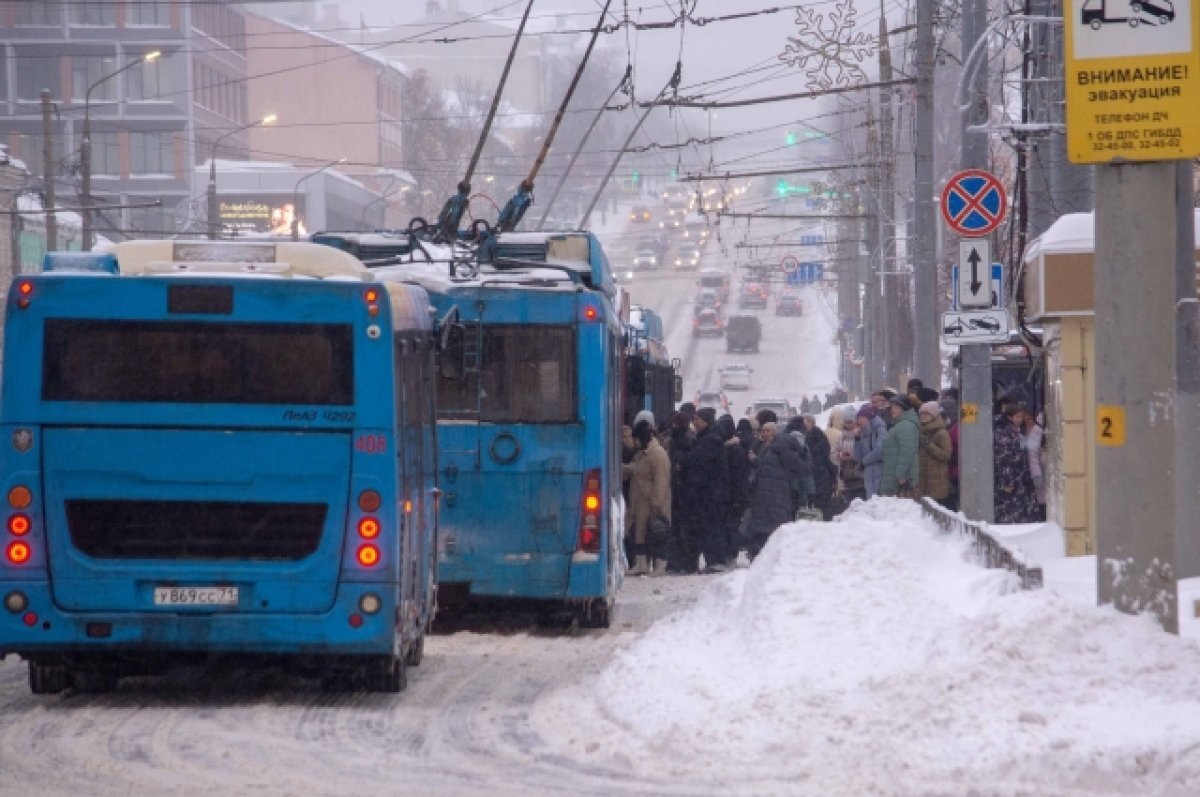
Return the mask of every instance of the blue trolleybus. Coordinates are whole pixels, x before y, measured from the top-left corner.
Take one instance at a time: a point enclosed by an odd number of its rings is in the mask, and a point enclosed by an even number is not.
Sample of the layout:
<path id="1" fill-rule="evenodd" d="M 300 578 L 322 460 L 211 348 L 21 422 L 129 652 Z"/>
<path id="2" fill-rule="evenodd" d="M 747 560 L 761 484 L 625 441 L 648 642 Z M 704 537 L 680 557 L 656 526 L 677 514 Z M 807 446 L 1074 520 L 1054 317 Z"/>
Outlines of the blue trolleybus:
<path id="1" fill-rule="evenodd" d="M 153 674 L 176 663 L 231 658 L 240 664 L 282 663 L 340 686 L 395 692 L 406 684 L 406 666 L 420 663 L 425 631 L 434 611 L 436 508 L 435 344 L 427 293 L 415 286 L 378 284 L 354 257 L 316 244 L 133 241 L 104 254 L 49 254 L 43 274 L 17 278 L 6 301 L 0 465 L 6 517 L 0 571 L 0 651 L 28 659 L 32 692 L 106 691 L 125 675 Z"/>
<path id="2" fill-rule="evenodd" d="M 414 280 L 427 289 L 438 313 L 458 313 L 457 339 L 442 354 L 462 358 L 463 379 L 438 381 L 439 482 L 443 492 L 440 517 L 439 594 L 488 598 L 528 598 L 569 604 L 585 626 L 607 627 L 622 574 L 623 506 L 620 487 L 623 332 L 611 270 L 599 241 L 590 232 L 563 233 L 502 233 L 492 261 L 451 271 L 432 246 L 408 258 L 390 255 L 401 241 L 384 240 L 376 258 L 371 245 L 380 236 L 324 233 L 313 238 L 357 253 L 384 280 Z"/>

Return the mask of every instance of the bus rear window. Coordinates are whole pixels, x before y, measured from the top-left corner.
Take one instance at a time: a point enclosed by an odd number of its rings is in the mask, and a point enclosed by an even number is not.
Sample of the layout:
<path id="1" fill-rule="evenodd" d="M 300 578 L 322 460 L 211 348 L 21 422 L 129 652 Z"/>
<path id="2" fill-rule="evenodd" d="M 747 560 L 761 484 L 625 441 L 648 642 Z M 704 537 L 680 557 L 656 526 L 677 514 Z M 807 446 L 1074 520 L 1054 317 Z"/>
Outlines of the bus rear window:
<path id="1" fill-rule="evenodd" d="M 466 419 L 497 423 L 570 423 L 576 420 L 577 393 L 575 332 L 571 327 L 542 325 L 516 326 L 490 325 L 483 328 L 481 371 L 468 370 L 466 378 L 458 381 L 439 379 L 439 415 L 445 419 Z M 468 328 L 467 335 L 477 334 L 474 329 Z"/>
<path id="2" fill-rule="evenodd" d="M 45 323 L 41 396 L 45 401 L 259 404 L 349 405 L 354 403 L 352 326 L 341 324 L 158 322 L 98 319 L 47 319 Z"/>

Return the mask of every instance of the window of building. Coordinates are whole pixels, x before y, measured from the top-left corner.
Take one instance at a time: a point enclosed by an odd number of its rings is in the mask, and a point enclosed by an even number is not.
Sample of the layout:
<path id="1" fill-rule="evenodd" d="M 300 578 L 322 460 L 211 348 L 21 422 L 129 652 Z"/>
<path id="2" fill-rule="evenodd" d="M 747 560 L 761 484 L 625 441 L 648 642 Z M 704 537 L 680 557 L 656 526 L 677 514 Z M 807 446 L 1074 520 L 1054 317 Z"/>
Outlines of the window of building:
<path id="1" fill-rule="evenodd" d="M 154 0 L 126 0 L 126 25 L 131 26 L 168 26 L 170 22 L 169 3 Z"/>
<path id="2" fill-rule="evenodd" d="M 130 132 L 130 171 L 132 175 L 169 175 L 174 173 L 174 147 L 171 133 L 164 131 Z"/>
<path id="3" fill-rule="evenodd" d="M 87 99 L 88 88 L 95 85 L 90 97 L 91 102 L 115 101 L 117 96 L 117 77 L 104 79 L 119 69 L 115 54 L 99 56 L 87 56 L 77 55 L 71 57 L 72 93 L 73 100 L 80 101 Z"/>
<path id="4" fill-rule="evenodd" d="M 135 235 L 158 236 L 170 235 L 173 231 L 174 223 L 173 213 L 170 209 L 161 207 L 129 208 L 129 222 L 130 232 Z M 135 202 L 149 202 L 152 198 L 146 197 L 135 197 Z"/>
<path id="5" fill-rule="evenodd" d="M 61 25 L 62 6 L 59 0 L 22 0 L 22 2 L 14 3 L 15 11 L 15 25 L 20 26 L 54 27 Z"/>
<path id="6" fill-rule="evenodd" d="M 173 89 L 170 79 L 172 73 L 170 64 L 165 63 L 168 57 L 164 56 L 152 62 L 143 62 L 129 71 L 127 86 L 129 99 L 133 101 L 144 101 L 165 99 L 163 95 L 169 94 Z"/>
<path id="7" fill-rule="evenodd" d="M 15 58 L 17 99 L 24 101 L 40 101 L 40 92 L 47 88 L 56 99 L 61 91 L 59 71 L 60 58 L 56 55 L 46 55 L 45 48 L 15 47 Z"/>
<path id="8" fill-rule="evenodd" d="M 98 132 L 93 131 L 91 135 L 91 171 L 94 176 L 101 175 L 119 177 L 121 173 L 119 133 L 102 131 Z"/>
<path id="9" fill-rule="evenodd" d="M 115 25 L 115 17 L 114 13 L 115 3 L 109 2 L 76 2 L 70 4 L 70 16 L 71 24 L 75 26 L 95 26 L 106 27 Z"/>

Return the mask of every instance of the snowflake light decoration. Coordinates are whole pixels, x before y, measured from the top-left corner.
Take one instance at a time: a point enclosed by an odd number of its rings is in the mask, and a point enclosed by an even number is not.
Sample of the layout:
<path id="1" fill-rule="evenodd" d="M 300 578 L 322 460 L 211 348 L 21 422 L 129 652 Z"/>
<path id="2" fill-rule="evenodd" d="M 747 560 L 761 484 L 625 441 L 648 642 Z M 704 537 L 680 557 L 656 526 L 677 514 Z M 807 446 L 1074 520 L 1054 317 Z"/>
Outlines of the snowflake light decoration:
<path id="1" fill-rule="evenodd" d="M 778 59 L 790 66 L 804 69 L 810 89 L 847 86 L 866 81 L 867 76 L 859 64 L 876 51 L 876 43 L 871 36 L 854 32 L 856 11 L 852 0 L 838 0 L 833 11 L 826 16 L 806 7 L 797 9 L 798 36 L 788 38 L 789 43 Z"/>

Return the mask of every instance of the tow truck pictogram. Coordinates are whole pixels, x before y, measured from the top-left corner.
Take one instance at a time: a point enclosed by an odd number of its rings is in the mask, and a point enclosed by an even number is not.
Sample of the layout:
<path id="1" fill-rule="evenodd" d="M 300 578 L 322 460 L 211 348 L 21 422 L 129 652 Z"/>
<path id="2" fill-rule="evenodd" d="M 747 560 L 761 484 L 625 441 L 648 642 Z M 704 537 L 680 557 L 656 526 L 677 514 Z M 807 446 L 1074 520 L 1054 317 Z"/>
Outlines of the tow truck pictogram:
<path id="1" fill-rule="evenodd" d="M 1089 26 L 1094 30 L 1100 30 L 1103 25 L 1125 23 L 1135 28 L 1144 21 L 1141 16 L 1146 16 L 1159 25 L 1165 25 L 1175 20 L 1175 12 L 1172 0 L 1132 0 L 1129 4 L 1130 16 L 1108 16 L 1108 10 L 1113 0 L 1084 0 L 1081 11 L 1081 21 L 1083 25 Z"/>

